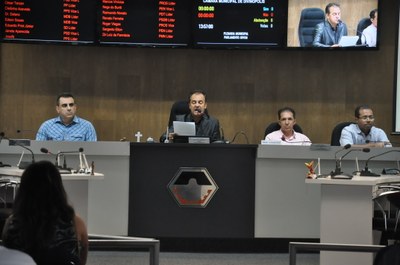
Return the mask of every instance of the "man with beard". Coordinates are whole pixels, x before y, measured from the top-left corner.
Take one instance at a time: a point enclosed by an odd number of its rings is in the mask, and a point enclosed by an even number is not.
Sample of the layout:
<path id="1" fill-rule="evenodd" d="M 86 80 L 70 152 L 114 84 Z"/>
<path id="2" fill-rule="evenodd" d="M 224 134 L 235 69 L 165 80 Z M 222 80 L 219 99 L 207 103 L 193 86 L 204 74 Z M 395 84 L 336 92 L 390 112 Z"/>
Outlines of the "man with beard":
<path id="1" fill-rule="evenodd" d="M 210 142 L 221 140 L 219 121 L 216 119 L 208 115 L 206 111 L 207 107 L 207 96 L 205 92 L 201 90 L 195 90 L 190 93 L 188 99 L 188 106 L 190 110 L 190 113 L 176 116 L 176 121 L 191 122 L 195 122 L 196 132 L 196 136 L 201 136 L 210 137 Z M 173 141 L 175 133 L 169 133 L 169 140 Z M 174 132 L 173 128 L 169 128 L 168 132 Z M 165 135 L 161 137 L 165 139 Z"/>
<path id="2" fill-rule="evenodd" d="M 354 147 L 390 147 L 392 146 L 385 132 L 381 129 L 374 126 L 374 122 L 375 118 L 372 110 L 369 106 L 365 105 L 361 105 L 355 108 L 355 115 L 356 123 L 350 125 L 344 128 L 341 133 L 340 145 L 343 146 L 350 144 Z"/>

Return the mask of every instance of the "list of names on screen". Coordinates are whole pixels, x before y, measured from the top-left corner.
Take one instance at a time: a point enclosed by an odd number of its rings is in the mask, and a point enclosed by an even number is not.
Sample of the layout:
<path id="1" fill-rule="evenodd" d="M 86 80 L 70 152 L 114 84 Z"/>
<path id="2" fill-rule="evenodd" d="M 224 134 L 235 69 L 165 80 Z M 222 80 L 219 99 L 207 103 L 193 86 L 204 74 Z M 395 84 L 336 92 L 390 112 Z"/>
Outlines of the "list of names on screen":
<path id="1" fill-rule="evenodd" d="M 189 44 L 190 38 L 190 1 L 184 0 L 138 0 L 134 1 L 118 0 L 102 0 L 101 11 L 101 30 L 100 43 L 107 44 L 118 44 L 147 45 L 151 46 L 156 45 L 185 46 Z"/>
<path id="2" fill-rule="evenodd" d="M 24 0 L 5 0 L 3 4 L 4 10 L 4 21 L 3 40 L 10 41 L 38 41 L 61 42 L 74 42 L 91 43 L 95 42 L 96 16 L 95 11 L 96 0 L 58 0 L 46 1 Z"/>

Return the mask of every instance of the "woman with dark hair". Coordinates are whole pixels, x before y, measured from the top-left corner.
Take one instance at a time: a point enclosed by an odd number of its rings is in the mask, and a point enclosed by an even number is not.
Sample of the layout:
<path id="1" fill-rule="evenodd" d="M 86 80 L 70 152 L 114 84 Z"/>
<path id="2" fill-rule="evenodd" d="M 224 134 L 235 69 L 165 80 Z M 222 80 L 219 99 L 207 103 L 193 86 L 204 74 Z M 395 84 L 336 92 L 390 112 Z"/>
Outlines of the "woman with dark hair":
<path id="1" fill-rule="evenodd" d="M 68 204 L 67 197 L 62 181 L 61 176 L 57 168 L 50 161 L 42 161 L 30 165 L 24 172 L 21 178 L 21 182 L 14 202 L 13 213 L 7 220 L 3 230 L 2 238 L 4 246 L 13 249 L 17 249 L 27 253 L 34 259 L 37 264 L 55 264 L 82 265 L 86 264 L 87 253 L 88 249 L 88 237 L 86 227 L 82 219 L 76 215 L 73 208 Z"/>

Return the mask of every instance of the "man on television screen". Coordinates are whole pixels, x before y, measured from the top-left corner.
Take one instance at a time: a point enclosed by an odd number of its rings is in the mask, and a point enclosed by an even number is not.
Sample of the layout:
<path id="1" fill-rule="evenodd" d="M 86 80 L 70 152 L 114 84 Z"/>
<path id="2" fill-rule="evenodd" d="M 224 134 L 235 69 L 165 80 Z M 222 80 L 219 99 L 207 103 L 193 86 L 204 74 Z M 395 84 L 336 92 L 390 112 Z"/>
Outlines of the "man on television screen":
<path id="1" fill-rule="evenodd" d="M 369 15 L 371 23 L 368 27 L 363 30 L 361 38 L 362 38 L 362 42 L 363 44 L 367 44 L 368 47 L 376 47 L 377 38 L 377 34 L 378 14 L 378 9 L 375 9 L 371 11 Z"/>
<path id="2" fill-rule="evenodd" d="M 340 47 L 339 42 L 342 36 L 347 36 L 347 28 L 346 24 L 341 21 L 341 12 L 340 5 L 336 3 L 329 3 L 325 9 L 325 14 L 326 20 L 316 25 L 314 30 L 313 47 Z"/>

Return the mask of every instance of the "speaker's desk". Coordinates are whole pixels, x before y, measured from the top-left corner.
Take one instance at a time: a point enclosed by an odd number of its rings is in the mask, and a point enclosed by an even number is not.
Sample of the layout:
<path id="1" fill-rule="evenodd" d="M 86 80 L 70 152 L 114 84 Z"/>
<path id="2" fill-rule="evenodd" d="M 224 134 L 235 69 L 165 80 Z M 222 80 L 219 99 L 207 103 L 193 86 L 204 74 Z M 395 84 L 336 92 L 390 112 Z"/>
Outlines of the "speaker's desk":
<path id="1" fill-rule="evenodd" d="M 88 174 L 61 174 L 62 179 L 64 187 L 66 191 L 69 201 L 74 208 L 76 213 L 84 220 L 87 225 L 88 218 L 88 191 L 89 181 L 96 180 L 100 180 L 104 179 L 104 174 L 98 173 L 94 173 L 94 175 Z M 5 176 L 2 178 L 12 177 L 16 177 L 16 181 L 19 182 L 19 177 L 22 176 L 24 170 L 20 169 L 16 167 L 0 167 L 0 176 Z"/>
<path id="2" fill-rule="evenodd" d="M 348 180 L 324 178 L 316 179 L 305 179 L 306 184 L 321 184 L 320 215 L 320 243 L 364 244 L 369 245 L 377 243 L 372 230 L 372 224 L 374 208 L 372 197 L 374 190 L 380 184 L 400 183 L 400 176 L 391 176 L 369 177 L 354 176 L 353 179 Z M 320 264 L 323 265 L 335 264 L 360 265 L 372 264 L 374 254 L 366 253 L 322 252 L 320 258 Z"/>
<path id="3" fill-rule="evenodd" d="M 188 238 L 254 238 L 254 193 L 255 165 L 257 145 L 196 144 L 159 144 L 131 143 L 129 215 L 129 235 L 149 237 Z M 193 205 L 179 204 L 171 193 L 170 184 L 174 187 L 180 186 L 182 193 L 175 193 L 182 203 L 192 200 Z M 200 187 L 211 191 L 205 195 L 194 193 L 184 189 L 190 186 Z M 219 188 L 213 195 L 211 181 L 207 180 L 201 172 L 207 172 Z M 205 207 L 200 207 L 197 202 L 202 203 L 204 199 L 210 199 Z"/>

